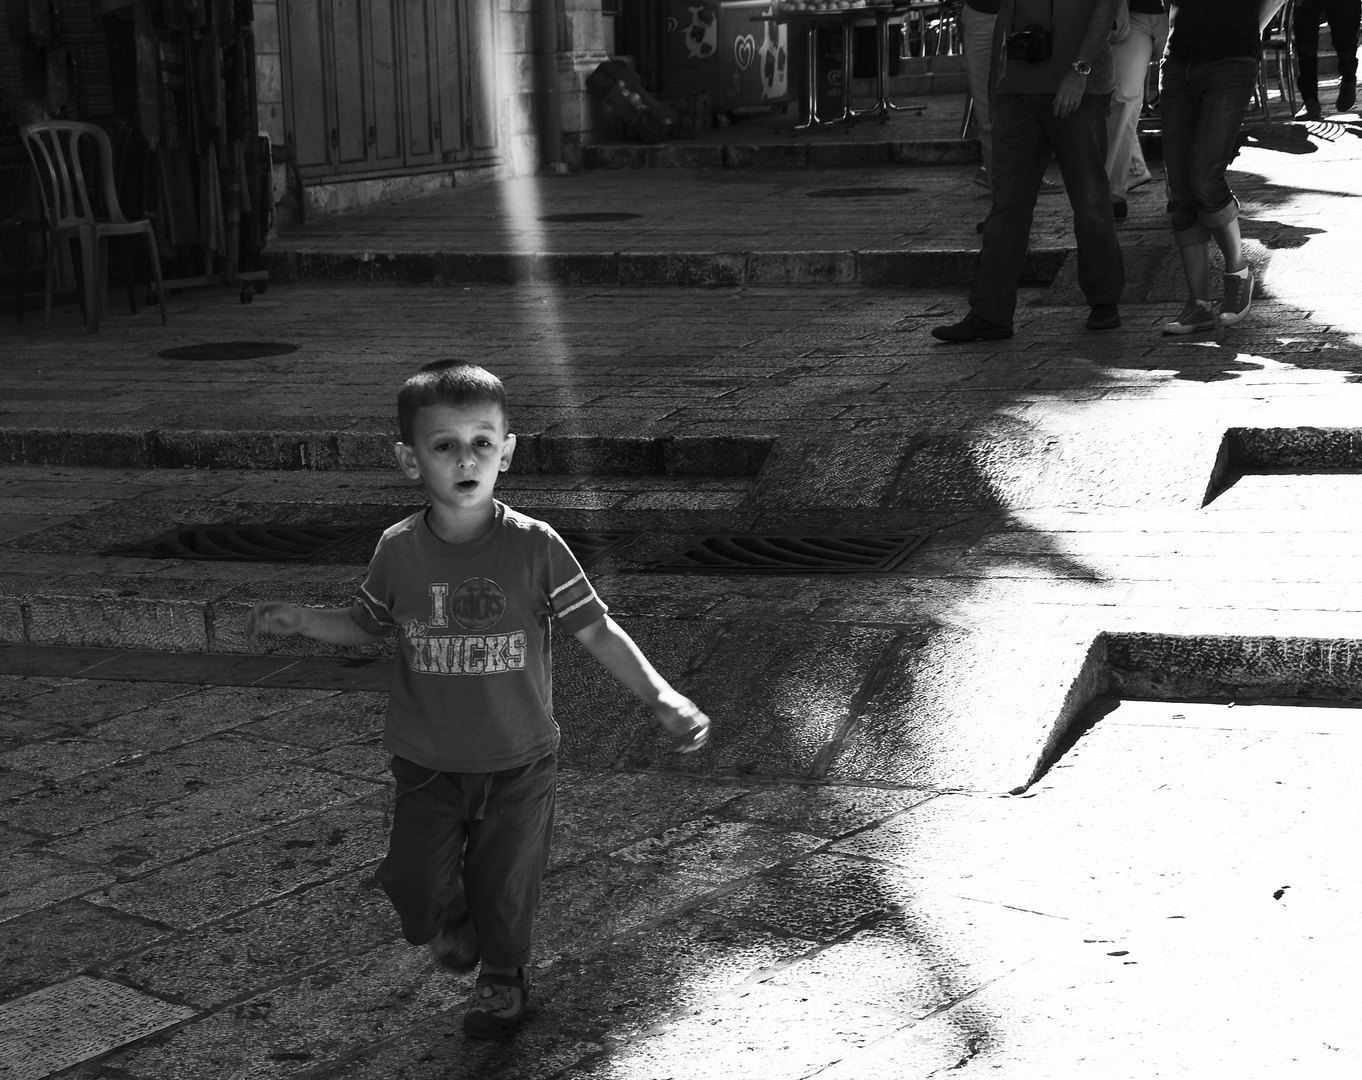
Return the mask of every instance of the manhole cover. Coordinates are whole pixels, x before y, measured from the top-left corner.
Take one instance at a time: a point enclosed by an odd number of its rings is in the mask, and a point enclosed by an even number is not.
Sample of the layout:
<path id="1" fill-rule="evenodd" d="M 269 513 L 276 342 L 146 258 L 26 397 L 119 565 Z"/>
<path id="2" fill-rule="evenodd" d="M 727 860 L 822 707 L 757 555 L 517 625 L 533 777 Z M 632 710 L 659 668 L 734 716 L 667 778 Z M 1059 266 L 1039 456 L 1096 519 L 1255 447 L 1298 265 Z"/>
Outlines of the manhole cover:
<path id="1" fill-rule="evenodd" d="M 538 219 L 543 222 L 556 223 L 578 223 L 614 222 L 642 218 L 641 214 L 625 212 L 567 212 L 542 216 Z"/>
<path id="2" fill-rule="evenodd" d="M 745 535 L 716 535 L 703 538 L 686 549 L 676 563 L 656 564 L 653 569 L 748 573 L 842 573 L 892 570 L 926 539 L 926 534 L 891 536 L 825 537 Z"/>
<path id="3" fill-rule="evenodd" d="M 251 561 L 289 561 L 315 558 L 340 545 L 378 531 L 374 526 L 352 525 L 228 525 L 187 526 L 169 531 L 144 543 L 105 552 L 116 556 L 167 559 Z"/>
<path id="4" fill-rule="evenodd" d="M 160 351 L 157 355 L 161 358 L 176 360 L 224 361 L 253 359 L 288 354 L 296 351 L 301 347 L 296 344 L 277 342 L 262 342 L 234 341 L 230 342 L 213 342 L 177 347 Z"/>
<path id="5" fill-rule="evenodd" d="M 843 188 L 823 189 L 807 192 L 807 197 L 814 198 L 846 198 L 891 197 L 916 193 L 918 189 L 911 187 L 855 187 L 853 188 Z"/>

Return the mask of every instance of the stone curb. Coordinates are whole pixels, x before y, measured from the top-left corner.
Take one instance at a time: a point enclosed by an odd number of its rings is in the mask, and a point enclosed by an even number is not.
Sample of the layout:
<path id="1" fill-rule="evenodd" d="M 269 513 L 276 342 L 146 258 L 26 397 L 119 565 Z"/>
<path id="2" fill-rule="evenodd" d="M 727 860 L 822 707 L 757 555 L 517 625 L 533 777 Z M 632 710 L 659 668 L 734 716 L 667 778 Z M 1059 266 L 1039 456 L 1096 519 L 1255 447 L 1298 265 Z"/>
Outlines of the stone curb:
<path id="1" fill-rule="evenodd" d="M 338 431 L 294 430 L 84 429 L 0 427 L 0 460 L 12 464 L 137 468 L 176 468 L 314 471 L 385 469 L 392 467 L 394 431 L 351 428 Z M 774 444 L 774 438 L 759 436 L 661 436 L 560 435 L 545 432 L 520 434 L 511 473 L 709 476 L 752 476 L 759 472 Z"/>
<path id="2" fill-rule="evenodd" d="M 1150 633 L 1114 633 L 1106 635 L 1106 666 L 1111 678 L 1110 695 L 1148 700 L 1184 700 L 1202 698 L 1229 701 L 1277 699 L 1362 700 L 1362 641 L 1350 639 L 1223 635 L 1181 635 Z"/>
<path id="3" fill-rule="evenodd" d="M 302 249 L 265 253 L 272 278 L 288 282 L 315 281 L 380 282 L 395 284 L 487 285 L 540 284 L 639 287 L 732 287 L 744 285 L 847 285 L 907 287 L 967 287 L 973 278 L 978 249 L 700 252 L 327 252 Z M 1022 285 L 1048 285 L 1054 281 L 1072 248 L 1030 250 L 1021 279 Z"/>
<path id="4" fill-rule="evenodd" d="M 691 168 L 781 168 L 903 164 L 912 165 L 968 164 L 980 161 L 979 139 L 944 138 L 890 141 L 824 142 L 801 142 L 794 138 L 790 142 L 766 143 L 721 143 L 599 144 L 583 147 L 583 163 L 586 169 Z"/>

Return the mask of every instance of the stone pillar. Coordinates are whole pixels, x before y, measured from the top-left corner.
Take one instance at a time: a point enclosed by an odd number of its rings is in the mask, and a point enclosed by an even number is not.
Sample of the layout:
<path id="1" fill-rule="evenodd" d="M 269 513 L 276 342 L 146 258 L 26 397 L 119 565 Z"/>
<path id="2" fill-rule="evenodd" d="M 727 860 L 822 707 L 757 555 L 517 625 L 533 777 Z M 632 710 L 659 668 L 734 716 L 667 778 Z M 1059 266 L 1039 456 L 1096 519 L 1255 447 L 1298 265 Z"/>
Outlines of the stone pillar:
<path id="1" fill-rule="evenodd" d="M 572 168 L 582 168 L 582 147 L 596 139 L 612 125 L 601 105 L 586 88 L 586 80 L 599 64 L 608 58 L 613 47 L 613 25 L 602 13 L 602 0 L 560 0 L 562 7 L 559 50 L 559 92 L 562 116 L 563 158 Z"/>

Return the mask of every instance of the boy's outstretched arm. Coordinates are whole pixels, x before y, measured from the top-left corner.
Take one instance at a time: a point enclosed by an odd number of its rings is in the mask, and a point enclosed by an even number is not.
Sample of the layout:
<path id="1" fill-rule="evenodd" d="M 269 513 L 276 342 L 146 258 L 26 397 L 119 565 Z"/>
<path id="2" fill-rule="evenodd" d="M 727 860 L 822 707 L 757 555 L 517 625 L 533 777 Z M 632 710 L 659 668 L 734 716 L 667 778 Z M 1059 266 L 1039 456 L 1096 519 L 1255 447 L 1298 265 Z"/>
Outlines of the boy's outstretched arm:
<path id="1" fill-rule="evenodd" d="M 622 685 L 651 708 L 659 723 L 672 735 L 680 740 L 679 752 L 691 752 L 701 749 L 708 741 L 710 725 L 708 717 L 689 699 L 675 690 L 654 668 L 628 634 L 607 615 L 574 633 L 576 638 Z"/>
<path id="2" fill-rule="evenodd" d="M 259 633 L 285 636 L 298 634 L 333 645 L 366 645 L 382 640 L 381 636 L 371 634 L 360 627 L 351 616 L 349 608 L 335 608 L 329 609 L 302 607 L 280 602 L 263 602 L 256 605 L 247 615 L 247 639 L 253 643 Z"/>

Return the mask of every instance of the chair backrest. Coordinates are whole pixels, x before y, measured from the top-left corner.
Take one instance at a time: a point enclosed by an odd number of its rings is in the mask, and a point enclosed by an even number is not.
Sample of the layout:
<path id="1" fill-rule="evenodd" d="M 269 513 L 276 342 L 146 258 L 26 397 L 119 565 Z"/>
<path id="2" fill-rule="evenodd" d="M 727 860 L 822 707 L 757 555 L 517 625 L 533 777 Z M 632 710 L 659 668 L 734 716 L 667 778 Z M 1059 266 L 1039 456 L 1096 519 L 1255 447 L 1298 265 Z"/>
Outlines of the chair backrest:
<path id="1" fill-rule="evenodd" d="M 56 228 L 107 221 L 121 223 L 125 221 L 118 203 L 114 180 L 112 148 L 107 133 L 96 125 L 73 121 L 46 121 L 21 127 L 20 132 L 41 190 L 45 213 L 50 227 Z M 81 157 L 82 143 L 93 143 L 98 155 L 98 176 L 88 176 Z M 99 186 L 91 186 L 96 179 Z M 101 208 L 105 214 L 97 216 Z"/>

